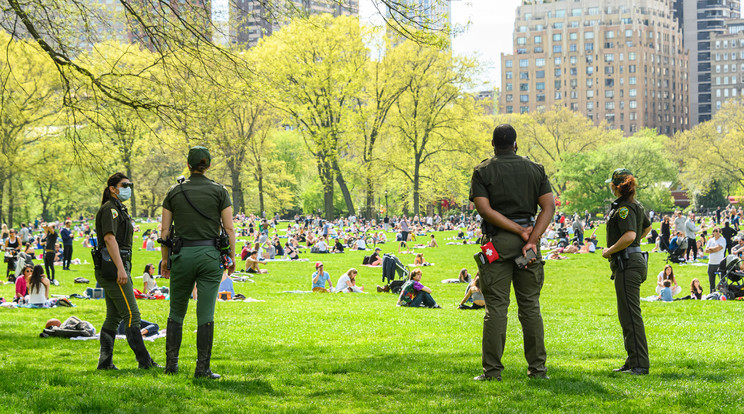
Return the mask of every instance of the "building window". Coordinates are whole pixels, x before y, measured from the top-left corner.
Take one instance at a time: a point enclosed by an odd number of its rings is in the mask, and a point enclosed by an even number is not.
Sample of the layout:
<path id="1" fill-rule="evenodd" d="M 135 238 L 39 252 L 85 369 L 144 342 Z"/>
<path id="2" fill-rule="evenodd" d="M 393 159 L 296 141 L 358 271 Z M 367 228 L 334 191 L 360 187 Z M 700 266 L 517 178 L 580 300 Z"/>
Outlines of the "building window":
<path id="1" fill-rule="evenodd" d="M 586 104 L 586 108 L 588 111 L 592 111 L 594 108 L 594 103 L 592 102 L 587 102 Z"/>
<path id="2" fill-rule="evenodd" d="M 513 113 L 513 106 L 506 106 L 506 113 L 509 114 Z"/>
<path id="3" fill-rule="evenodd" d="M 555 100 L 561 100 L 562 98 L 562 93 L 560 92 L 555 92 Z"/>
<path id="4" fill-rule="evenodd" d="M 614 54 L 605 54 L 604 57 L 605 62 L 613 62 L 614 60 Z"/>
<path id="5" fill-rule="evenodd" d="M 513 72 L 509 71 L 507 71 L 506 74 L 506 79 L 512 79 L 513 77 Z"/>
<path id="6" fill-rule="evenodd" d="M 527 106 L 520 106 L 520 113 L 522 114 L 529 113 L 529 107 Z"/>
<path id="7" fill-rule="evenodd" d="M 593 87 L 593 79 L 589 78 L 586 81 L 586 86 L 590 88 Z"/>
<path id="8" fill-rule="evenodd" d="M 544 67 L 545 65 L 545 59 L 543 58 L 536 58 L 535 61 L 535 65 L 538 67 Z"/>
<path id="9" fill-rule="evenodd" d="M 507 83 L 505 86 L 505 90 L 508 91 L 512 91 L 513 89 L 513 84 L 511 83 Z"/>
<path id="10" fill-rule="evenodd" d="M 632 29 L 626 29 L 625 32 L 625 37 L 628 38 L 632 37 L 633 36 Z"/>
<path id="11" fill-rule="evenodd" d="M 573 43 L 569 45 L 569 51 L 572 52 L 577 52 L 578 49 L 577 44 Z"/>
<path id="12" fill-rule="evenodd" d="M 523 72 L 520 72 L 520 79 L 529 79 L 529 73 L 525 71 L 521 71 Z"/>
<path id="13" fill-rule="evenodd" d="M 554 89 L 559 90 L 561 87 L 561 82 L 560 80 L 556 80 L 555 82 L 554 80 Z"/>
<path id="14" fill-rule="evenodd" d="M 505 63 L 505 67 L 508 68 L 512 68 L 513 66 L 513 61 L 511 60 L 506 60 Z"/>
<path id="15" fill-rule="evenodd" d="M 592 89 L 586 91 L 586 98 L 589 99 L 594 97 L 594 90 L 590 90 Z"/>
<path id="16" fill-rule="evenodd" d="M 540 71 L 536 71 L 536 78 L 540 79 L 545 77 L 545 71 L 543 70 L 538 70 Z"/>
<path id="17" fill-rule="evenodd" d="M 614 87 L 614 79 L 610 78 L 606 79 L 605 80 L 605 87 Z"/>
<path id="18" fill-rule="evenodd" d="M 554 70 L 554 76 L 556 77 L 560 77 L 561 75 L 561 70 L 562 69 L 558 68 Z"/>
<path id="19" fill-rule="evenodd" d="M 631 73 L 635 73 L 636 71 L 636 65 L 629 65 L 628 68 L 628 72 Z"/>
<path id="20" fill-rule="evenodd" d="M 554 65 L 560 65 L 561 63 L 561 57 L 555 57 L 554 60 Z"/>
<path id="21" fill-rule="evenodd" d="M 613 102 L 606 102 L 605 105 L 605 110 L 614 110 L 615 108 L 615 103 Z"/>
<path id="22" fill-rule="evenodd" d="M 637 89 L 630 89 L 629 92 L 629 97 L 636 97 L 637 95 Z"/>
<path id="23" fill-rule="evenodd" d="M 506 101 L 509 102 L 513 101 L 513 95 L 511 94 L 507 94 L 506 97 Z"/>
<path id="24" fill-rule="evenodd" d="M 633 100 L 632 99 L 629 103 L 629 108 L 632 109 L 636 109 L 637 107 L 637 101 Z"/>
<path id="25" fill-rule="evenodd" d="M 518 37 L 517 40 L 517 44 L 520 45 L 525 45 L 526 43 L 526 38 L 524 37 Z"/>
<path id="26" fill-rule="evenodd" d="M 534 36 L 534 43 L 537 44 L 541 44 L 542 42 L 542 36 Z"/>
<path id="27" fill-rule="evenodd" d="M 545 94 L 537 94 L 536 98 L 537 102 L 545 102 Z"/>
<path id="28" fill-rule="evenodd" d="M 527 59 L 520 59 L 519 62 L 519 66 L 523 68 L 529 67 L 529 60 Z"/>
<path id="29" fill-rule="evenodd" d="M 614 91 L 612 90 L 605 90 L 605 98 L 611 99 L 614 98 Z"/>
<path id="30" fill-rule="evenodd" d="M 571 91 L 570 95 L 571 99 L 578 99 L 578 95 L 577 91 Z"/>
<path id="31" fill-rule="evenodd" d="M 594 50 L 594 44 L 592 43 L 585 43 L 585 51 L 589 51 L 590 52 Z"/>
<path id="32" fill-rule="evenodd" d="M 545 90 L 545 83 L 543 82 L 537 82 L 536 85 L 536 89 L 539 90 Z"/>
<path id="33" fill-rule="evenodd" d="M 525 83 L 521 83 L 520 86 L 520 91 L 529 91 L 529 84 Z"/>
<path id="34" fill-rule="evenodd" d="M 553 53 L 562 53 L 562 46 L 560 45 L 554 45 L 553 48 Z"/>
<path id="35" fill-rule="evenodd" d="M 637 78 L 635 77 L 630 77 L 628 83 L 631 85 L 636 85 L 637 81 Z"/>
<path id="36" fill-rule="evenodd" d="M 579 73 L 578 72 L 577 68 L 570 68 L 570 74 L 571 76 L 575 76 Z"/>
<path id="37" fill-rule="evenodd" d="M 593 31 L 588 31 L 584 32 L 584 38 L 587 39 L 594 39 L 595 34 L 594 33 Z"/>
<path id="38" fill-rule="evenodd" d="M 573 33 L 569 33 L 569 40 L 577 40 L 578 37 L 578 33 L 576 32 L 571 32 Z"/>
<path id="39" fill-rule="evenodd" d="M 529 96 L 525 94 L 521 94 L 523 95 L 520 95 L 520 102 L 529 102 Z"/>
<path id="40" fill-rule="evenodd" d="M 575 8 L 571 10 L 571 16 L 573 17 L 577 17 L 582 15 L 582 9 L 580 8 Z"/>
<path id="41" fill-rule="evenodd" d="M 558 33 L 555 34 L 554 33 L 552 37 L 553 41 L 561 41 L 562 39 L 562 34 Z"/>

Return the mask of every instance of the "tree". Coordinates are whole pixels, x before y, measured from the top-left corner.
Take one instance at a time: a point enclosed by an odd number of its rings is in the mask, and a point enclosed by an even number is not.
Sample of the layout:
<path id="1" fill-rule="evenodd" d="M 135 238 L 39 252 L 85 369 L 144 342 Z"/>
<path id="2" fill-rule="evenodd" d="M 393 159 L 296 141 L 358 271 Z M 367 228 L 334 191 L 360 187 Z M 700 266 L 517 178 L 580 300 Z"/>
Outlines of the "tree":
<path id="1" fill-rule="evenodd" d="M 400 76 L 408 86 L 395 103 L 394 116 L 390 121 L 396 138 L 390 142 L 394 147 L 387 151 L 387 162 L 408 180 L 411 186 L 413 214 L 418 214 L 423 180 L 433 180 L 437 171 L 429 166 L 448 168 L 446 158 L 474 151 L 475 138 L 470 128 L 474 120 L 478 117 L 474 98 L 463 91 L 469 85 L 475 66 L 474 62 L 465 59 L 453 58 L 451 52 L 438 50 L 408 42 L 398 46 L 408 59 L 398 70 Z M 439 156 L 445 156 L 444 165 L 432 162 Z"/>
<path id="2" fill-rule="evenodd" d="M 560 173 L 560 168 L 576 154 L 594 150 L 605 144 L 619 141 L 622 137 L 622 131 L 609 129 L 604 122 L 599 126 L 595 126 L 592 121 L 579 112 L 572 111 L 562 105 L 557 105 L 550 110 L 521 115 L 515 117 L 514 125 L 518 132 L 518 151 L 544 166 L 549 176 Z M 553 183 L 559 193 L 565 189 L 563 182 L 559 179 Z"/>
<path id="3" fill-rule="evenodd" d="M 8 45 L 0 56 L 0 157 L 0 220 L 4 219 L 2 200 L 3 191 L 7 190 L 9 203 L 8 212 L 8 223 L 13 226 L 13 183 L 19 162 L 18 154 L 20 149 L 36 142 L 51 131 L 48 127 L 57 114 L 55 107 L 60 97 L 58 79 L 50 75 L 53 71 L 52 65 L 46 60 L 38 48 L 23 41 L 11 40 L 7 34 L 0 32 L 0 42 Z"/>
<path id="4" fill-rule="evenodd" d="M 375 193 L 375 179 L 379 173 L 374 167 L 379 158 L 375 152 L 378 139 L 389 129 L 387 123 L 389 113 L 400 97 L 409 86 L 405 78 L 398 76 L 397 70 L 409 56 L 403 55 L 403 48 L 392 48 L 389 39 L 385 36 L 387 53 L 374 60 L 369 60 L 367 72 L 369 76 L 360 94 L 354 98 L 354 110 L 353 124 L 361 138 L 361 160 L 364 166 L 366 217 L 372 219 Z"/>
<path id="5" fill-rule="evenodd" d="M 566 159 L 558 167 L 559 171 L 554 180 L 563 183 L 565 188 L 561 198 L 565 203 L 564 210 L 569 212 L 588 210 L 594 212 L 603 211 L 614 197 L 605 181 L 616 168 L 623 167 L 633 172 L 639 183 L 637 198 L 643 203 L 646 208 L 658 211 L 666 211 L 672 208 L 673 204 L 668 184 L 676 180 L 677 172 L 676 166 L 667 157 L 666 149 L 668 145 L 668 139 L 650 130 L 642 130 L 631 137 L 616 143 L 606 144 L 595 150 L 572 154 L 566 154 Z"/>
<path id="6" fill-rule="evenodd" d="M 358 19 L 343 17 L 335 19 L 327 15 L 317 15 L 305 20 L 297 20 L 277 33 L 266 39 L 257 46 L 260 74 L 268 83 L 265 88 L 274 92 L 271 102 L 288 116 L 288 120 L 301 132 L 307 147 L 315 158 L 319 177 L 323 185 L 325 217 L 330 221 L 334 216 L 333 201 L 334 179 L 339 183 L 351 215 L 355 211 L 338 164 L 338 145 L 344 133 L 343 128 L 345 118 L 349 116 L 354 97 L 358 95 L 364 78 L 368 51 L 362 42 Z"/>
<path id="7" fill-rule="evenodd" d="M 744 122 L 744 115 L 743 102 L 740 98 L 726 102 L 710 121 L 699 124 L 690 130 L 676 134 L 673 139 L 673 149 L 671 153 L 680 164 L 682 171 L 681 178 L 686 187 L 695 192 L 705 193 L 716 182 L 726 188 L 726 195 L 730 195 L 730 184 L 735 183 L 740 186 L 744 186 Z"/>

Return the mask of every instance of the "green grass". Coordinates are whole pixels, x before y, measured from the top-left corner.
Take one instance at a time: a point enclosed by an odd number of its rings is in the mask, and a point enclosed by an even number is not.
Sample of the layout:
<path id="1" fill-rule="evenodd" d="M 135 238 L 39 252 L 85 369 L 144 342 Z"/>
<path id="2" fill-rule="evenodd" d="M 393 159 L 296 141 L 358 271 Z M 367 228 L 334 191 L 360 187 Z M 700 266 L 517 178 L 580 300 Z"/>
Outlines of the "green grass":
<path id="1" fill-rule="evenodd" d="M 424 268 L 423 283 L 431 287 L 442 310 L 396 308 L 394 295 L 373 293 L 382 272 L 360 265 L 364 252 L 351 252 L 341 255 L 308 255 L 312 262 L 268 264 L 269 274 L 254 276 L 255 283 L 236 283 L 236 291 L 266 303 L 217 303 L 213 370 L 223 375 L 220 381 L 194 380 L 196 320 L 193 301 L 187 317 L 181 356 L 181 372 L 173 378 L 155 370 L 140 371 L 125 341 L 116 342 L 114 361 L 121 371 L 97 372 L 98 342 L 37 337 L 48 317 L 63 320 L 73 314 L 100 327 L 105 315 L 104 301 L 74 299 L 77 308 L 0 310 L 0 404 L 4 412 L 327 412 L 370 413 L 389 412 L 729 412 L 742 411 L 744 376 L 740 354 L 741 302 L 694 301 L 642 303 L 651 357 L 651 374 L 640 378 L 608 372 L 623 363 L 624 352 L 608 265 L 599 255 L 571 255 L 566 261 L 547 262 L 542 301 L 550 381 L 528 381 L 515 300 L 511 300 L 503 382 L 477 383 L 469 380 L 480 373 L 480 348 L 483 311 L 456 311 L 465 286 L 440 284 L 442 279 L 455 277 L 462 266 L 473 271 L 475 246 L 446 246 L 444 239 L 453 233 L 436 233 L 441 248 L 421 250 L 435 266 Z M 351 266 L 359 269 L 358 280 L 371 294 L 284 294 L 284 290 L 309 289 L 314 260 L 323 260 L 334 281 Z M 85 290 L 71 281 L 75 276 L 93 278 L 91 265 L 79 265 L 70 272 L 57 271 L 61 286 L 53 288 L 52 294 L 69 294 Z M 164 326 L 168 312 L 168 301 L 138 301 L 143 316 Z M 705 267 L 674 267 L 684 295 L 693 276 L 707 284 Z M 648 280 L 642 286 L 642 296 L 654 295 L 654 280 L 663 265 L 664 254 L 652 254 Z M 139 276 L 146 263 L 158 261 L 159 253 L 135 251 L 133 276 Z M 156 361 L 164 363 L 164 338 L 147 344 Z M 73 256 L 90 261 L 88 251 L 77 244 Z M 0 286 L 0 296 L 13 297 L 12 285 Z M 404 263 L 413 263 L 413 255 L 402 255 Z M 395 249 L 392 242 L 383 247 L 385 252 Z"/>

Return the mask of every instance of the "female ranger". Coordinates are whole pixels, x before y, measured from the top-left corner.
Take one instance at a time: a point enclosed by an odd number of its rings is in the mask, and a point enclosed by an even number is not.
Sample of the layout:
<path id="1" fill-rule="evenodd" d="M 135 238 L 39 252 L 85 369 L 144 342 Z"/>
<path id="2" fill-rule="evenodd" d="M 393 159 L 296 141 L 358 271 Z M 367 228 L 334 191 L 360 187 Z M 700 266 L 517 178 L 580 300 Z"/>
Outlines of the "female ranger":
<path id="1" fill-rule="evenodd" d="M 647 254 L 641 252 L 640 241 L 651 231 L 651 224 L 643 206 L 635 198 L 637 181 L 629 170 L 621 168 L 614 171 L 611 179 L 607 180 L 613 193 L 617 198 L 611 205 L 607 225 L 607 242 L 608 248 L 604 249 L 602 255 L 609 260 L 616 292 L 619 320 L 623 331 L 624 343 L 628 356 L 623 365 L 613 371 L 639 375 L 648 375 L 649 365 L 648 349 L 640 305 L 640 286 L 647 278 Z"/>
<path id="2" fill-rule="evenodd" d="M 100 353 L 98 370 L 117 369 L 112 362 L 115 337 L 118 326 L 123 322 L 126 328 L 125 333 L 130 347 L 133 351 L 141 369 L 147 369 L 153 366 L 159 367 L 151 358 L 144 344 L 140 330 L 140 313 L 134 296 L 132 279 L 130 275 L 131 269 L 133 224 L 126 208 L 122 203 L 131 197 L 133 184 L 123 173 L 115 173 L 108 179 L 107 186 L 103 192 L 102 203 L 95 220 L 96 232 L 103 241 L 100 250 L 93 251 L 96 281 L 104 288 L 107 313 L 100 335 Z"/>

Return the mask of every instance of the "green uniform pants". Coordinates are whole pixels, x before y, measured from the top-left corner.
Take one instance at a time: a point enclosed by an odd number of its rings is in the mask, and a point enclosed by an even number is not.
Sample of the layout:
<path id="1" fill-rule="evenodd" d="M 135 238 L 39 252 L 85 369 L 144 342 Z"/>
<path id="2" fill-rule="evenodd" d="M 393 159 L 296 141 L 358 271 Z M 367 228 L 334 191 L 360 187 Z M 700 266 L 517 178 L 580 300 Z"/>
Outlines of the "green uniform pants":
<path id="1" fill-rule="evenodd" d="M 493 377 L 499 376 L 504 367 L 501 360 L 505 346 L 506 336 L 508 307 L 510 303 L 510 287 L 513 282 L 518 306 L 518 316 L 522 326 L 525 357 L 528 363 L 529 374 L 545 374 L 546 351 L 544 341 L 544 328 L 540 309 L 539 298 L 544 279 L 543 261 L 536 261 L 525 269 L 519 269 L 514 262 L 515 258 L 522 255 L 521 250 L 525 244 L 519 236 L 505 231 L 501 231 L 491 239 L 499 255 L 498 260 L 480 267 L 480 283 L 486 306 L 484 321 L 482 347 L 483 374 Z"/>
<path id="2" fill-rule="evenodd" d="M 136 326 L 140 327 L 140 314 L 136 300 L 133 291 L 133 284 L 131 276 L 131 261 L 123 261 L 126 272 L 129 278 L 127 284 L 123 285 L 119 285 L 116 280 L 116 275 L 103 277 L 103 272 L 99 269 L 95 269 L 95 276 L 99 285 L 104 289 L 107 313 L 102 329 L 106 329 L 116 332 L 120 323 L 124 322 L 126 327 Z"/>
<path id="3" fill-rule="evenodd" d="M 641 313 L 640 302 L 640 286 L 647 278 L 647 264 L 641 253 L 630 253 L 624 272 L 618 268 L 615 261 L 611 261 L 611 269 L 614 277 L 619 320 L 622 328 L 625 348 L 628 355 L 624 365 L 630 368 L 649 368 L 648 347 L 645 332 L 645 328 Z"/>
<path id="4" fill-rule="evenodd" d="M 178 254 L 171 256 L 170 311 L 169 317 L 178 323 L 182 323 L 187 312 L 189 299 L 196 284 L 197 290 L 197 305 L 196 309 L 198 325 L 213 322 L 216 299 L 223 272 L 220 267 L 219 252 L 214 246 L 200 246 L 198 247 L 183 247 Z"/>

